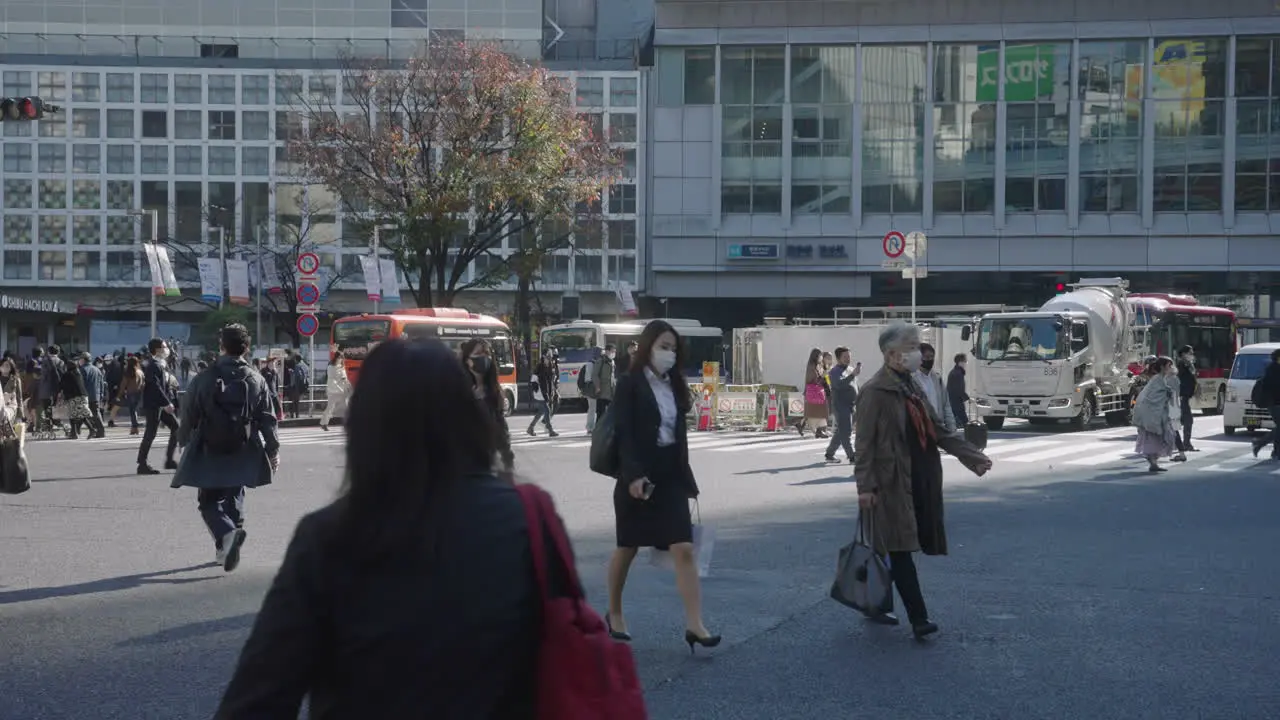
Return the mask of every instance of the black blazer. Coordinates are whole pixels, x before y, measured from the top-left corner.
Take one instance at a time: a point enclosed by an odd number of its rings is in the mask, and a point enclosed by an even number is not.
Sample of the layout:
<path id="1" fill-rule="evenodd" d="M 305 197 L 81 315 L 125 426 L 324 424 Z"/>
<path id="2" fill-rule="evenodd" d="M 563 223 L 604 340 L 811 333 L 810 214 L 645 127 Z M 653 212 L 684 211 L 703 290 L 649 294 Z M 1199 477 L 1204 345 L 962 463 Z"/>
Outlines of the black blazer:
<path id="1" fill-rule="evenodd" d="M 458 485 L 434 559 L 413 544 L 374 565 L 349 552 L 341 552 L 340 500 L 301 519 L 280 569 L 267 595 L 214 720 L 296 720 L 304 695 L 309 695 L 312 720 L 404 720 L 410 718 L 449 720 L 520 720 L 533 718 L 536 655 L 539 643 L 541 603 L 534 574 L 523 506 L 513 486 L 489 474 Z"/>
<path id="2" fill-rule="evenodd" d="M 166 407 L 175 403 L 167 381 L 167 365 L 164 361 L 153 358 L 143 363 L 143 371 L 144 383 L 142 397 L 142 404 L 145 409 L 157 409 Z"/>
<path id="3" fill-rule="evenodd" d="M 655 453 L 658 448 L 658 431 L 661 421 L 661 414 L 656 398 L 643 369 L 638 369 L 621 376 L 616 383 L 613 402 L 608 411 L 614 414 L 615 434 L 617 440 L 622 481 L 629 483 L 637 478 L 646 477 L 655 483 L 662 482 L 665 478 L 653 476 Z M 680 454 L 683 477 L 678 479 L 686 484 L 690 497 L 697 497 L 699 491 L 689 461 L 686 415 L 678 410 L 675 428 L 675 444 Z"/>

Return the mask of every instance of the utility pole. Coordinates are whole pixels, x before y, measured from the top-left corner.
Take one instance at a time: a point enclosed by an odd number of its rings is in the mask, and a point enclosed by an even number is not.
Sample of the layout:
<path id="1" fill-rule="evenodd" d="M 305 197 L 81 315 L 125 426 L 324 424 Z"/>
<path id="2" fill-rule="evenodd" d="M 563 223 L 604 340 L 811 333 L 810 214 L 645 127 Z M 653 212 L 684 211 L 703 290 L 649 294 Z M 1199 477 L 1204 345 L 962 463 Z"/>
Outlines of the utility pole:
<path id="1" fill-rule="evenodd" d="M 262 235 L 263 226 L 258 224 L 255 228 L 255 262 L 256 274 L 255 319 L 255 342 L 263 343 L 262 328 Z"/>
<path id="2" fill-rule="evenodd" d="M 219 243 L 218 252 L 220 280 L 219 293 L 219 309 L 224 307 L 227 299 L 226 286 L 226 254 L 225 231 L 221 226 L 209 228 L 213 231 L 217 233 Z"/>

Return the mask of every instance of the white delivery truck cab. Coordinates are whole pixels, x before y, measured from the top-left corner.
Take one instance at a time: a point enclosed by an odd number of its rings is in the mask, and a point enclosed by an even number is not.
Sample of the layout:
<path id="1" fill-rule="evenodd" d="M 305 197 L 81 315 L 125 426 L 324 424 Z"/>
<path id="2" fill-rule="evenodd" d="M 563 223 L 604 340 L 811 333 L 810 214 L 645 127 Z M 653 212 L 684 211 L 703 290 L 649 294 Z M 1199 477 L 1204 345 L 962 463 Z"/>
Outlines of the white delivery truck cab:
<path id="1" fill-rule="evenodd" d="M 1226 396 L 1223 413 L 1224 432 L 1230 436 L 1240 427 L 1251 433 L 1261 429 L 1269 429 L 1275 426 L 1268 409 L 1255 407 L 1250 398 L 1255 383 L 1262 377 L 1271 361 L 1270 355 L 1280 347 L 1280 343 L 1258 343 L 1242 347 L 1237 352 L 1227 381 Z"/>

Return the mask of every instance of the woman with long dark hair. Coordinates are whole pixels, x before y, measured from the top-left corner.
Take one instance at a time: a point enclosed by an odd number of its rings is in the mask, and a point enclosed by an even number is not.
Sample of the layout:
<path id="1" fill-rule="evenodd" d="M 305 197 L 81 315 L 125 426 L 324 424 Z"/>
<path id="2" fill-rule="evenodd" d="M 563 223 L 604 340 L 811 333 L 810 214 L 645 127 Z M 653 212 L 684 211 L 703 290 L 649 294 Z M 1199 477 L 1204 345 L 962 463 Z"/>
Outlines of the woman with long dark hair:
<path id="1" fill-rule="evenodd" d="M 813 347 L 806 364 L 804 379 L 804 416 L 797 429 L 802 437 L 807 429 L 812 428 L 816 438 L 826 438 L 826 429 L 829 413 L 828 408 L 821 349 Z"/>
<path id="2" fill-rule="evenodd" d="M 441 343 L 394 340 L 379 344 L 366 358 L 349 404 L 346 432 L 346 477 L 338 501 L 301 519 L 215 718 L 297 718 L 303 697 L 309 695 L 313 720 L 429 718 L 532 719 L 541 608 L 522 502 L 514 486 L 496 477 L 490 468 L 496 450 L 492 414 L 474 399 L 473 382 L 455 354 Z"/>
<path id="3" fill-rule="evenodd" d="M 502 473 L 509 476 L 513 471 L 514 457 L 511 447 L 510 436 L 503 409 L 503 394 L 499 383 L 497 363 L 493 355 L 491 345 L 483 338 L 473 338 L 463 342 L 460 347 L 459 354 L 471 380 L 475 398 L 488 410 L 493 422 L 495 446 L 500 457 Z"/>
<path id="4" fill-rule="evenodd" d="M 692 520 L 688 502 L 700 494 L 689 463 L 686 417 L 692 405 L 688 386 L 682 372 L 684 353 L 678 332 L 668 322 L 653 320 L 642 331 L 627 374 L 618 378 L 610 411 L 614 416 L 621 472 L 613 493 L 617 544 L 608 568 L 608 620 L 610 633 L 617 640 L 630 641 L 622 609 L 622 594 L 631 565 L 641 547 L 669 549 L 674 562 L 677 586 L 684 605 L 686 620 L 684 639 L 692 653 L 696 645 L 715 647 L 722 638 L 709 632 L 703 623 L 699 577 L 694 554 Z"/>

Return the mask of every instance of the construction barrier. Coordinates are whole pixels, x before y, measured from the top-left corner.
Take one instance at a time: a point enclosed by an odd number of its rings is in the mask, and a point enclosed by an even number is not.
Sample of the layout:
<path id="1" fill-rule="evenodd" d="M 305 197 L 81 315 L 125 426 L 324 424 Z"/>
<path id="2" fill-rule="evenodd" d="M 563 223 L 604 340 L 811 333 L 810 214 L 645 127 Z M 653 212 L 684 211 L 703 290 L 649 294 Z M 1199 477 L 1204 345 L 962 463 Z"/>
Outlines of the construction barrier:
<path id="1" fill-rule="evenodd" d="M 690 384 L 693 400 L 688 418 L 688 427 L 701 431 L 730 429 L 776 432 L 791 428 L 803 415 L 804 407 L 803 394 L 795 388 L 783 386 L 757 386 L 735 385 L 722 386 L 714 393 L 700 384 Z"/>

